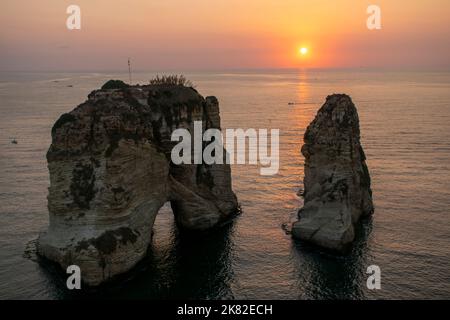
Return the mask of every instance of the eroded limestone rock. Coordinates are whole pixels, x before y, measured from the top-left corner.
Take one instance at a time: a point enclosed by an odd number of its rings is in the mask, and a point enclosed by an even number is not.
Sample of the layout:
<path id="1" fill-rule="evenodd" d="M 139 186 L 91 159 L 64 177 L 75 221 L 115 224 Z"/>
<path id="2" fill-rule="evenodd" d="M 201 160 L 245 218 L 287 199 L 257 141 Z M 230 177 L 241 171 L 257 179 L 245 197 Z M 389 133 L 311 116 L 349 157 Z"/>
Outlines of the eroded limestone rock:
<path id="1" fill-rule="evenodd" d="M 218 101 L 213 97 L 204 98 L 191 88 L 172 85 L 154 85 L 150 86 L 132 86 L 115 89 L 103 89 L 94 91 L 88 96 L 88 100 L 69 113 L 62 115 L 52 128 L 52 143 L 47 154 L 50 182 L 48 201 L 50 220 L 49 230 L 39 235 L 38 253 L 58 263 L 64 268 L 72 264 L 78 265 L 82 272 L 82 280 L 88 285 L 97 285 L 132 268 L 145 255 L 151 240 L 152 227 L 157 213 L 166 201 L 170 201 L 177 223 L 183 228 L 195 230 L 205 230 L 216 226 L 237 212 L 237 200 L 232 190 L 230 169 L 229 165 L 174 165 L 170 160 L 170 152 L 175 142 L 171 142 L 171 132 L 178 128 L 185 128 L 193 132 L 194 121 L 202 121 L 204 129 L 220 127 L 220 121 Z"/>
<path id="2" fill-rule="evenodd" d="M 293 224 L 292 233 L 294 237 L 311 242 L 325 248 L 343 252 L 355 238 L 355 224 L 361 217 L 372 214 L 374 209 L 372 201 L 369 172 L 365 162 L 366 158 L 360 142 L 359 118 L 355 107 L 349 96 L 342 94 L 335 94 L 327 97 L 325 104 L 321 107 L 316 116 L 305 132 L 302 153 L 305 157 L 304 206 L 299 212 L 299 220 Z"/>

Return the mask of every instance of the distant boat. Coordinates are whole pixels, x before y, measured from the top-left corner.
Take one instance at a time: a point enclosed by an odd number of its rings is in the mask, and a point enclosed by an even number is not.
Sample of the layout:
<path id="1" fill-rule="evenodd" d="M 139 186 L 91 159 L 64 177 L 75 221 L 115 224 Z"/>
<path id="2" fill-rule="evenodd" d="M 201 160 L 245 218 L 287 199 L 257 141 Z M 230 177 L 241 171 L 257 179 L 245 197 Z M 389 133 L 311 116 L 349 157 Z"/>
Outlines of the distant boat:
<path id="1" fill-rule="evenodd" d="M 11 141 L 12 144 L 18 144 L 18 142 L 14 137 Z"/>
<path id="2" fill-rule="evenodd" d="M 288 102 L 288 105 L 309 105 L 314 104 L 313 102 Z"/>

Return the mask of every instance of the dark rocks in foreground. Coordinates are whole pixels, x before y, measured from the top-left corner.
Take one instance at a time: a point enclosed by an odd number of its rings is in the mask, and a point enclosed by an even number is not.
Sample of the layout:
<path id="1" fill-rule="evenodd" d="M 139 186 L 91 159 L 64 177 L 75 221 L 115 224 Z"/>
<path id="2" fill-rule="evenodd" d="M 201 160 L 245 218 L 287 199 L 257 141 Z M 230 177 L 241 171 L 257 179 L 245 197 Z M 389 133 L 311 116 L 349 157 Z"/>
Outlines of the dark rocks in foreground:
<path id="1" fill-rule="evenodd" d="M 178 225 L 186 229 L 197 231 L 207 230 L 219 225 L 237 212 L 238 203 L 231 185 L 231 174 L 229 165 L 219 164 L 174 165 L 169 158 L 172 147 L 176 142 L 171 142 L 171 133 L 178 128 L 185 128 L 193 133 L 194 121 L 202 121 L 203 129 L 220 128 L 219 106 L 216 97 L 204 98 L 194 89 L 180 85 L 164 85 L 130 86 L 118 81 L 110 81 L 100 90 L 93 91 L 85 102 L 70 112 L 61 116 L 52 129 L 52 143 L 47 154 L 50 182 L 48 201 L 50 224 L 48 230 L 39 236 L 37 248 L 39 254 L 65 267 L 78 264 L 82 273 L 82 280 L 88 285 L 97 285 L 130 269 L 143 258 L 151 241 L 152 227 L 158 212 L 165 202 L 170 201 Z"/>
<path id="2" fill-rule="evenodd" d="M 360 140 L 359 118 L 355 107 L 349 96 L 342 94 L 335 94 L 327 97 L 325 104 L 321 107 L 316 116 L 305 132 L 302 153 L 305 157 L 304 206 L 299 212 L 299 220 L 293 224 L 292 233 L 294 237 L 310 242 L 324 248 L 341 252 L 346 250 L 355 238 L 355 225 L 362 216 L 367 216 L 373 213 L 374 209 L 372 200 L 371 183 L 364 152 Z"/>

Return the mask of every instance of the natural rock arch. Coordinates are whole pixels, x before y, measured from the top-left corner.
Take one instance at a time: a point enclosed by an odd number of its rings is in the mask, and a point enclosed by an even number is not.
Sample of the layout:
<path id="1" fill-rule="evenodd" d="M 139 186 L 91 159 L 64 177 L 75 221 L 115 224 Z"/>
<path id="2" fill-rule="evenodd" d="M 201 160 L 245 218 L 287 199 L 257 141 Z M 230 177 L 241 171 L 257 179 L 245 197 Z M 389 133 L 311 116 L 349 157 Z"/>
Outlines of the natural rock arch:
<path id="1" fill-rule="evenodd" d="M 81 268 L 83 281 L 90 285 L 97 285 L 132 268 L 146 253 L 151 240 L 152 227 L 157 213 L 166 201 L 170 201 L 177 223 L 183 228 L 200 231 L 215 227 L 235 213 L 238 206 L 236 197 L 232 190 L 230 166 L 225 164 L 174 165 L 170 160 L 170 152 L 174 144 L 171 140 L 171 132 L 178 128 L 186 128 L 192 132 L 194 121 L 202 121 L 204 130 L 211 128 L 220 128 L 219 106 L 216 97 L 203 98 L 195 89 L 177 85 L 149 85 L 145 86 L 126 86 L 116 89 L 105 89 L 93 91 L 85 102 L 69 113 L 61 116 L 52 129 L 52 143 L 47 154 L 50 182 L 48 201 L 50 224 L 48 230 L 40 234 L 38 244 L 38 253 L 58 263 L 64 268 L 75 263 Z"/>

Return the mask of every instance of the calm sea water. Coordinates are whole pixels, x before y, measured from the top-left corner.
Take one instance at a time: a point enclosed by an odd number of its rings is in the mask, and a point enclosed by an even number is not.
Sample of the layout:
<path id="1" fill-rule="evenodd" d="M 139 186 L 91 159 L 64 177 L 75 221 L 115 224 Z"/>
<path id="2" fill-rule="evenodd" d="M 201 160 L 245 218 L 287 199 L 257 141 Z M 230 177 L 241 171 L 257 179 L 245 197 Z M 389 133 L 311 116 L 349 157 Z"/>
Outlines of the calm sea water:
<path id="1" fill-rule="evenodd" d="M 307 299 L 450 298 L 450 73 L 308 71 L 252 72 L 185 74 L 196 84 L 200 94 L 217 96 L 220 102 L 223 128 L 280 128 L 280 172 L 273 176 L 261 176 L 256 166 L 232 166 L 234 189 L 242 206 L 243 213 L 234 223 L 214 234 L 197 238 L 187 237 L 177 231 L 169 205 L 161 209 L 154 227 L 155 234 L 149 256 L 131 273 L 119 281 L 99 290 L 77 293 L 67 291 L 61 272 L 53 266 L 24 256 L 25 247 L 48 223 L 46 199 L 49 182 L 45 154 L 51 141 L 50 129 L 60 114 L 71 110 L 86 99 L 87 94 L 111 78 L 127 79 L 127 74 L 37 73 L 0 73 L 0 299 L 54 299 L 87 297 L 142 298 L 260 299 Z M 303 201 L 295 194 L 302 185 L 303 161 L 300 151 L 304 131 L 328 94 L 341 92 L 351 95 L 359 111 L 363 143 L 368 160 L 376 209 L 373 218 L 362 223 L 356 243 L 351 253 L 343 257 L 332 256 L 293 240 L 280 226 L 291 221 Z M 382 270 L 382 288 L 376 292 L 366 289 L 366 268 L 373 263 Z M 133 75 L 140 84 L 152 77 L 152 73 L 141 73 Z M 10 144 L 12 136 L 18 140 L 18 145 Z"/>

